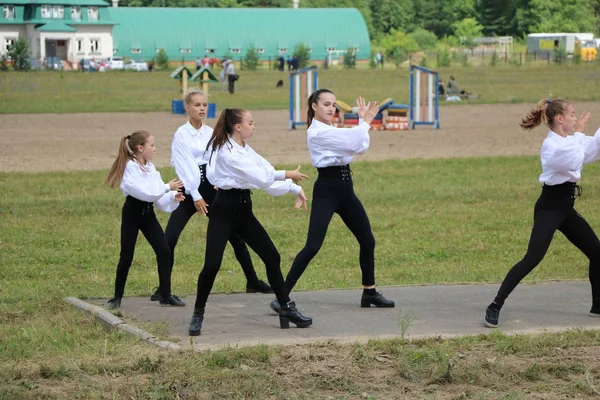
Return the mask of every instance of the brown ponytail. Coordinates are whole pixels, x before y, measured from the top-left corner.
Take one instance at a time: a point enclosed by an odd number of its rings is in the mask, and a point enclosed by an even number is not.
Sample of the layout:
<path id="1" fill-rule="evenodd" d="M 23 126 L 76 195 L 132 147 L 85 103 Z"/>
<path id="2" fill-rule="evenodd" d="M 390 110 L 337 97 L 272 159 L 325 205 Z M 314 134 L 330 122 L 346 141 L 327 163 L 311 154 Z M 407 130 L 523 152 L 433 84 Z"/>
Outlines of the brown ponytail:
<path id="1" fill-rule="evenodd" d="M 567 101 L 558 99 L 554 100 L 548 99 L 543 99 L 537 104 L 536 108 L 531 109 L 525 117 L 521 120 L 520 125 L 523 130 L 530 130 L 542 124 L 545 124 L 551 128 L 554 122 L 556 116 L 565 114 L 569 104 Z"/>
<path id="2" fill-rule="evenodd" d="M 121 138 L 117 157 L 113 163 L 109 172 L 105 179 L 105 184 L 109 185 L 113 188 L 121 183 L 127 162 L 135 158 L 135 150 L 139 145 L 143 146 L 150 135 L 147 131 L 140 130 L 135 132 L 132 134 Z"/>
<path id="3" fill-rule="evenodd" d="M 315 113 L 312 107 L 312 104 L 318 104 L 318 102 L 319 98 L 322 93 L 329 93 L 333 94 L 333 92 L 327 89 L 319 89 L 311 94 L 308 99 L 307 120 L 307 126 L 308 128 L 311 124 L 313 119 L 314 119 Z"/>
<path id="4" fill-rule="evenodd" d="M 230 135 L 234 132 L 234 125 L 243 123 L 243 117 L 247 110 L 241 109 L 225 109 L 221 114 L 215 126 L 211 137 L 206 147 L 206 151 L 210 151 L 209 163 L 212 158 L 213 153 L 225 145 L 229 140 Z"/>

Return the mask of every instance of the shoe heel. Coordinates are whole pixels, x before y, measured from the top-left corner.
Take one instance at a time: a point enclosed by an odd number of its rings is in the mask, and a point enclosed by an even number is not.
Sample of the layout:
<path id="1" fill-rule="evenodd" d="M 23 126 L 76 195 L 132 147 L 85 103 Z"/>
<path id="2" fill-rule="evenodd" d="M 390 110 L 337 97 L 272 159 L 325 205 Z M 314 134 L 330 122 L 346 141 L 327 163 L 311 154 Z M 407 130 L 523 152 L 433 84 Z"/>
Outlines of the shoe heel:
<path id="1" fill-rule="evenodd" d="M 370 308 L 371 304 L 371 302 L 370 301 L 365 299 L 361 299 L 361 308 Z"/>
<path id="2" fill-rule="evenodd" d="M 287 318 L 283 317 L 280 316 L 279 318 L 280 324 L 280 328 L 283 329 L 289 329 L 289 320 Z"/>

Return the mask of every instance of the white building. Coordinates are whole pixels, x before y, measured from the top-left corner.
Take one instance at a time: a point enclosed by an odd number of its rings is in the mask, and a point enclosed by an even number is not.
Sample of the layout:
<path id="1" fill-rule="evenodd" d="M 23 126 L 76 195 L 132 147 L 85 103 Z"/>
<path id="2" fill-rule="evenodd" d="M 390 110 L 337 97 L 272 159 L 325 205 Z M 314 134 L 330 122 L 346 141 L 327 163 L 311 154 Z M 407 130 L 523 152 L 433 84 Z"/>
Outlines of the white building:
<path id="1" fill-rule="evenodd" d="M 0 54 L 6 53 L 12 44 L 20 37 L 25 38 L 28 43 L 31 57 L 42 60 L 47 57 L 55 57 L 72 62 L 77 62 L 83 58 L 106 58 L 113 55 L 113 42 L 112 31 L 115 24 L 111 17 L 109 4 L 101 0 L 0 0 L 0 7 L 2 11 L 0 18 Z M 118 0 L 112 5 L 117 7 Z"/>

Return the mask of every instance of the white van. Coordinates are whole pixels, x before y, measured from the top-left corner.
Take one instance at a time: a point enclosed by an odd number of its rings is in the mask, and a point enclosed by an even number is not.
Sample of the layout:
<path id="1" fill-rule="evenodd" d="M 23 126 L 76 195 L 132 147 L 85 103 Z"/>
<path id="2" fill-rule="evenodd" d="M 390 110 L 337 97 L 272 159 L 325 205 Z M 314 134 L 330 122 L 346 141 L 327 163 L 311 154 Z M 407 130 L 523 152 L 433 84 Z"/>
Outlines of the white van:
<path id="1" fill-rule="evenodd" d="M 117 56 L 113 56 L 108 58 L 107 63 L 108 65 L 111 70 L 123 70 L 124 68 L 124 62 L 123 57 Z"/>

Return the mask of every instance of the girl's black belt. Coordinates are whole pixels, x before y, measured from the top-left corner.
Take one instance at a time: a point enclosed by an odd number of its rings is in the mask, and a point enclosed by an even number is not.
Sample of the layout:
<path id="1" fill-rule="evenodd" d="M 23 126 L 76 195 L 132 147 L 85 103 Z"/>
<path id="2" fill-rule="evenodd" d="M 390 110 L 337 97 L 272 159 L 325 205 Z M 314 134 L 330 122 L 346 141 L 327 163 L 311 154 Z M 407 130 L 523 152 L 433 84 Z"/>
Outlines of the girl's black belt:
<path id="1" fill-rule="evenodd" d="M 344 165 L 342 166 L 333 166 L 321 168 L 317 168 L 318 172 L 318 178 L 321 179 L 351 181 L 352 172 L 349 165 Z"/>

